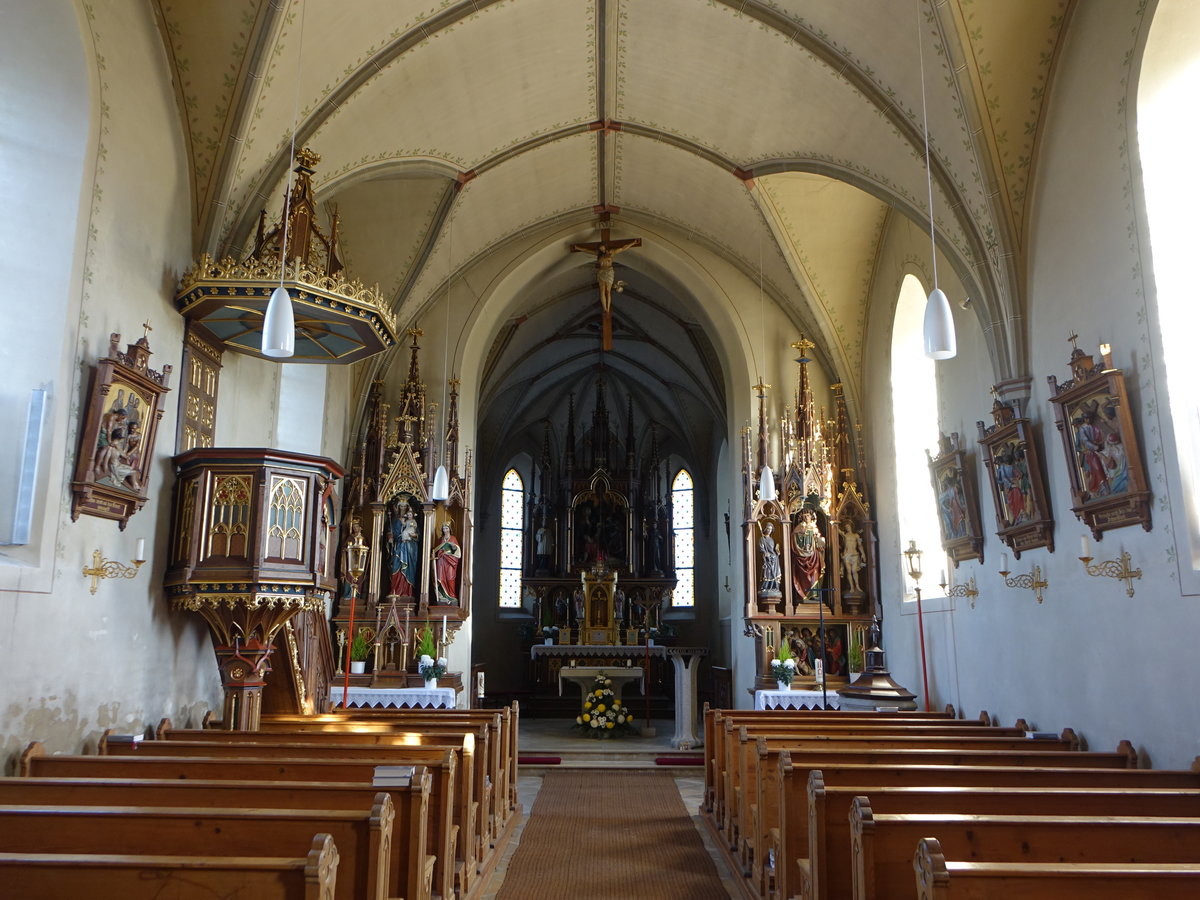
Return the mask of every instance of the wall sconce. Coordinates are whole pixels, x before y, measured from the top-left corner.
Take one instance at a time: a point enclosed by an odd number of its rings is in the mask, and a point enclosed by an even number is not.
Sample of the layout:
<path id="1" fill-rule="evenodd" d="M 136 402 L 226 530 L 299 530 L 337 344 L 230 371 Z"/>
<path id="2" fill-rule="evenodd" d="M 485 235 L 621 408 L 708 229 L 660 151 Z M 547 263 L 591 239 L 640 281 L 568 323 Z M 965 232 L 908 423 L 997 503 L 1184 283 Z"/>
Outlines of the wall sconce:
<path id="1" fill-rule="evenodd" d="M 103 559 L 100 549 L 94 549 L 92 567 L 82 566 L 82 574 L 92 579 L 90 594 L 95 595 L 100 580 L 110 578 L 134 578 L 145 561 L 145 539 L 140 537 L 137 541 L 135 557 L 128 566 L 114 560 Z"/>
<path id="2" fill-rule="evenodd" d="M 966 597 L 971 608 L 975 608 L 975 600 L 979 593 L 978 591 L 974 574 L 973 573 L 967 583 L 948 587 L 948 583 L 945 571 L 942 571 L 939 586 L 945 591 L 945 595 L 949 597 Z"/>
<path id="3" fill-rule="evenodd" d="M 1009 579 L 1008 562 L 1008 554 L 1002 554 L 1003 567 L 999 573 L 1005 580 L 1006 586 L 1013 588 L 1033 590 L 1037 603 L 1043 603 L 1043 590 L 1048 586 L 1048 582 L 1043 579 L 1040 566 L 1034 565 L 1030 574 L 1018 574 Z"/>
<path id="4" fill-rule="evenodd" d="M 1142 578 L 1142 569 L 1130 569 L 1131 556 L 1128 552 L 1123 550 L 1117 560 L 1103 560 L 1091 566 L 1092 559 L 1089 540 L 1084 534 L 1081 539 L 1081 555 L 1079 559 L 1083 564 L 1088 575 L 1110 577 L 1125 581 L 1127 596 L 1131 598 L 1135 595 L 1132 580 Z"/>

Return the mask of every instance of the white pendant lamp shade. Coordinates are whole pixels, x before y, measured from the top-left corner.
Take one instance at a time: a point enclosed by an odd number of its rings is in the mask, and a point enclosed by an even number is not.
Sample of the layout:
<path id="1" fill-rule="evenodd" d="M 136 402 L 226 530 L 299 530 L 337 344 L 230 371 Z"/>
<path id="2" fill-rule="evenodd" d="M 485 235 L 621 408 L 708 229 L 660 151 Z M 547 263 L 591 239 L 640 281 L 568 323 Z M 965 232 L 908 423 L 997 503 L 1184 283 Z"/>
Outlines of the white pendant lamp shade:
<path id="1" fill-rule="evenodd" d="M 448 499 L 449 495 L 449 488 L 448 473 L 445 465 L 439 465 L 435 474 L 432 491 L 432 499 L 435 501 L 444 501 Z"/>
<path id="2" fill-rule="evenodd" d="M 929 295 L 924 317 L 923 333 L 925 354 L 928 358 L 936 360 L 953 358 L 957 353 L 954 322 L 947 296 L 940 288 L 935 288 Z"/>
<path id="3" fill-rule="evenodd" d="M 777 499 L 777 495 L 773 473 L 769 466 L 764 466 L 760 478 L 760 499 L 764 501 L 772 501 Z"/>
<path id="4" fill-rule="evenodd" d="M 282 358 L 294 356 L 295 347 L 295 324 L 291 298 L 286 289 L 281 285 L 274 290 L 269 300 L 264 319 L 261 349 L 262 354 L 269 357 Z"/>

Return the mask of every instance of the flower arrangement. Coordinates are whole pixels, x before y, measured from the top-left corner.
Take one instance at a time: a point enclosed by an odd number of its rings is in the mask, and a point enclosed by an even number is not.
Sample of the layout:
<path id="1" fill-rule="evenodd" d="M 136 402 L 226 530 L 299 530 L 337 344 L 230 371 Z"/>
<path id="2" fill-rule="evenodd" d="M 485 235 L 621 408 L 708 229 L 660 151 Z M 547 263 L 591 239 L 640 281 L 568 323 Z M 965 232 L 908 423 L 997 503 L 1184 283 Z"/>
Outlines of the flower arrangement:
<path id="1" fill-rule="evenodd" d="M 576 719 L 576 728 L 591 736 L 599 739 L 632 733 L 633 729 L 633 713 L 617 699 L 611 688 L 611 680 L 602 672 L 596 677 L 591 690 L 584 696 L 583 711 Z"/>
<path id="2" fill-rule="evenodd" d="M 789 686 L 796 672 L 796 660 L 792 657 L 789 644 L 786 638 L 780 641 L 777 653 L 777 657 L 772 659 L 770 663 L 772 677 L 779 683 Z"/>
<path id="3" fill-rule="evenodd" d="M 437 649 L 431 628 L 426 626 L 420 635 L 420 640 L 417 650 L 419 659 L 418 664 L 418 673 L 427 681 L 434 680 L 445 675 L 447 670 L 447 662 L 445 657 L 436 657 Z"/>

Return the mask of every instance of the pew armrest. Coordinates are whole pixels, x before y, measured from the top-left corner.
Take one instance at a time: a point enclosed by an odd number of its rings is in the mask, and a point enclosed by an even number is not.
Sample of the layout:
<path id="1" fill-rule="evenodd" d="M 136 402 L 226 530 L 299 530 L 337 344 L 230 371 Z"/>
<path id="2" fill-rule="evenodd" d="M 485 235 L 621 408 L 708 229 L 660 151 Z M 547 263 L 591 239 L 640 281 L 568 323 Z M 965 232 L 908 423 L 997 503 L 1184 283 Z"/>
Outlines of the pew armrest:
<path id="1" fill-rule="evenodd" d="M 796 863 L 798 870 L 797 888 L 793 898 L 781 898 L 781 900 L 809 900 L 813 897 L 812 882 L 812 872 L 809 858 L 797 858 Z"/>

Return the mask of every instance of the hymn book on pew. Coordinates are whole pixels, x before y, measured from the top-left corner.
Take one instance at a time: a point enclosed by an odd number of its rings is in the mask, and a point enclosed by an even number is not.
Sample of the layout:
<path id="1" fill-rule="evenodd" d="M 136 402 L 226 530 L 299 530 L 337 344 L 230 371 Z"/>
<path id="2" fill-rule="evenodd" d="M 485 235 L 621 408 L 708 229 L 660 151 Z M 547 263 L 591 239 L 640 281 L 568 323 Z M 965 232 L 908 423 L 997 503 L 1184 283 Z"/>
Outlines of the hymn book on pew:
<path id="1" fill-rule="evenodd" d="M 371 786 L 378 787 L 410 786 L 415 766 L 408 765 L 404 766 L 376 766 Z"/>

